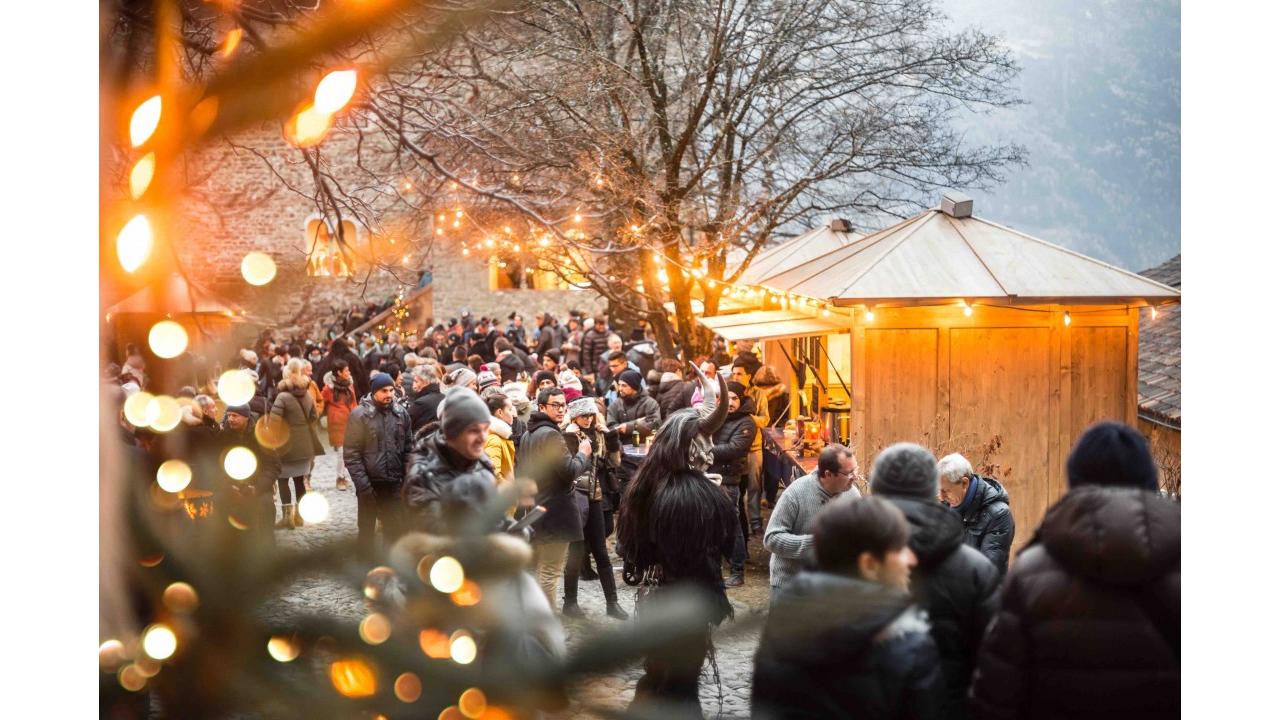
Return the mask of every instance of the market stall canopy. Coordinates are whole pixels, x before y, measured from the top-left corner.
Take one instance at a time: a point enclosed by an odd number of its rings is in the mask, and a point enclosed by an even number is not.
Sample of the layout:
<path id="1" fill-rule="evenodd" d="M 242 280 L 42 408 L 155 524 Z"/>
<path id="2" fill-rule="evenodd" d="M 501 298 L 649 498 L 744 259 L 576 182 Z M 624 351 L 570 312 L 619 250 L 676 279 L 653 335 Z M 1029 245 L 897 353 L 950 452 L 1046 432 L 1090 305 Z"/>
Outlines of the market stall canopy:
<path id="1" fill-rule="evenodd" d="M 107 309 L 107 317 L 113 317 L 125 314 L 194 315 L 219 315 L 241 322 L 245 312 L 241 308 L 190 282 L 177 272 L 164 280 L 144 288 Z"/>
<path id="2" fill-rule="evenodd" d="M 759 301 L 749 302 L 725 296 L 721 296 L 718 307 L 718 313 L 727 313 L 759 308 Z M 702 315 L 705 311 L 705 306 L 703 300 L 696 298 L 690 298 L 691 310 L 694 315 Z M 668 314 L 675 314 L 675 302 L 666 302 L 662 305 Z"/>
<path id="3" fill-rule="evenodd" d="M 825 319 L 811 316 L 795 310 L 760 311 L 698 319 L 698 323 L 730 342 L 746 339 L 763 340 L 842 333 L 849 332 L 848 328 Z"/>
<path id="4" fill-rule="evenodd" d="M 1179 301 L 1180 291 L 1161 283 L 989 221 L 971 215 L 972 201 L 956 192 L 946 194 L 942 205 L 768 278 L 764 285 L 777 291 L 829 300 L 838 306 L 875 302 L 926 304 L 930 302 L 979 299 L 1004 304 L 1064 303 L 1079 304 L 1161 304 Z"/>
<path id="5" fill-rule="evenodd" d="M 767 283 L 769 278 L 799 265 L 822 257 L 827 254 L 845 247 L 865 236 L 851 231 L 851 225 L 848 221 L 836 219 L 828 224 L 808 231 L 789 241 L 784 242 L 759 253 L 739 278 L 737 284 L 752 285 Z"/>

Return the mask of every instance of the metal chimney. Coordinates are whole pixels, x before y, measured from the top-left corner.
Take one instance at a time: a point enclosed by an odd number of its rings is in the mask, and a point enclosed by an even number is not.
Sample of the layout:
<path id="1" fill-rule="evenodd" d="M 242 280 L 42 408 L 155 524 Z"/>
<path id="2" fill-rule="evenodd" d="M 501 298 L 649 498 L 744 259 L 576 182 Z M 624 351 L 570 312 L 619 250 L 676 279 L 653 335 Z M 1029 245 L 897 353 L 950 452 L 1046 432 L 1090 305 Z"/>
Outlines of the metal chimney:
<path id="1" fill-rule="evenodd" d="M 957 218 L 965 218 L 972 216 L 973 204 L 973 200 L 968 196 L 960 192 L 953 190 L 947 190 L 943 192 L 941 203 L 941 211 L 948 215 Z"/>
<path id="2" fill-rule="evenodd" d="M 841 218 L 831 220 L 829 227 L 833 232 L 852 232 L 852 225 L 849 220 Z"/>

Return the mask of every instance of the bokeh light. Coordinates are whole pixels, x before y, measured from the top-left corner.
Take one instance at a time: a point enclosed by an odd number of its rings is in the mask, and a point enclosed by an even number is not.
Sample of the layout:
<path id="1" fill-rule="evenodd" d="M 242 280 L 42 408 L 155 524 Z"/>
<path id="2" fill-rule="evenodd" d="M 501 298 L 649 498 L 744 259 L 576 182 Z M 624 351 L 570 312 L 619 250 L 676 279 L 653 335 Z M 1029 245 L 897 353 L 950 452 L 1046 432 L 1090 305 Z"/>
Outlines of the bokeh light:
<path id="1" fill-rule="evenodd" d="M 487 699 L 484 693 L 478 688 L 470 688 L 462 693 L 458 702 L 458 707 L 461 712 L 466 718 L 473 719 L 480 718 L 484 715 L 487 708 Z"/>
<path id="2" fill-rule="evenodd" d="M 167 586 L 162 595 L 162 602 L 170 611 L 181 613 L 189 613 L 199 606 L 199 598 L 193 586 L 185 582 L 175 582 Z"/>
<path id="3" fill-rule="evenodd" d="M 162 320 L 151 327 L 148 337 L 148 342 L 151 349 L 158 357 L 168 359 L 176 357 L 181 354 L 187 348 L 189 339 L 187 332 L 183 326 L 171 320 Z"/>
<path id="4" fill-rule="evenodd" d="M 170 459 L 161 464 L 156 473 L 157 482 L 161 488 L 167 492 L 176 493 L 186 488 L 192 480 L 192 471 L 189 465 L 180 459 Z"/>
<path id="5" fill-rule="evenodd" d="M 450 657 L 450 639 L 448 635 L 436 629 L 424 629 L 419 634 L 419 645 L 426 656 L 433 659 L 446 659 Z"/>
<path id="6" fill-rule="evenodd" d="M 129 184 L 132 198 L 137 199 L 141 197 L 149 187 L 154 176 L 156 159 L 154 152 L 150 152 L 140 159 L 134 166 L 130 173 Z"/>
<path id="7" fill-rule="evenodd" d="M 450 595 L 452 602 L 456 605 L 462 607 L 467 607 L 476 605 L 480 602 L 482 595 L 480 588 L 475 582 L 468 579 L 463 582 L 461 587 Z"/>
<path id="8" fill-rule="evenodd" d="M 225 371 L 219 378 L 217 385 L 217 391 L 220 399 L 228 406 L 242 405 L 248 403 L 253 397 L 255 390 L 255 384 L 248 372 L 242 369 Z"/>
<path id="9" fill-rule="evenodd" d="M 314 97 L 314 107 L 316 111 L 328 115 L 332 115 L 346 106 L 353 96 L 358 82 L 358 74 L 356 70 L 335 70 L 324 76 L 317 86 Z"/>
<path id="10" fill-rule="evenodd" d="M 152 413 L 159 413 L 159 407 L 152 403 L 154 396 L 144 391 L 133 393 L 125 402 L 123 408 L 126 420 L 135 427 L 144 428 L 149 427 L 156 418 Z"/>
<path id="11" fill-rule="evenodd" d="M 121 669 L 118 675 L 118 681 L 123 688 L 131 692 L 137 692 L 144 688 L 146 683 L 146 678 L 135 665 L 131 664 Z"/>
<path id="12" fill-rule="evenodd" d="M 244 480 L 253 475 L 257 467 L 257 460 L 252 451 L 242 446 L 230 448 L 224 459 L 224 469 L 228 476 L 236 480 Z"/>
<path id="13" fill-rule="evenodd" d="M 370 570 L 367 574 L 365 583 L 363 587 L 363 592 L 366 598 L 370 600 L 377 600 L 380 598 L 384 588 L 395 579 L 395 571 L 388 567 L 384 566 L 379 566 Z"/>
<path id="14" fill-rule="evenodd" d="M 100 644 L 99 651 L 99 658 L 100 668 L 105 672 L 115 672 L 125 660 L 124 646 L 122 642 L 116 639 L 109 639 Z"/>
<path id="15" fill-rule="evenodd" d="M 465 716 L 461 712 L 456 706 L 451 706 L 446 708 L 438 715 L 437 720 L 465 720 Z"/>
<path id="16" fill-rule="evenodd" d="M 435 561 L 430 570 L 430 584 L 439 592 L 448 594 L 456 591 L 461 588 L 465 578 L 464 569 L 454 557 L 446 556 Z"/>
<path id="17" fill-rule="evenodd" d="M 282 663 L 287 663 L 296 659 L 300 653 L 300 646 L 294 639 L 283 636 L 274 636 L 267 642 L 267 650 L 269 655 L 275 660 Z"/>
<path id="18" fill-rule="evenodd" d="M 359 659 L 338 660 L 331 664 L 329 673 L 332 684 L 339 693 L 350 698 L 367 697 L 376 693 L 377 687 L 377 680 L 373 670 L 367 663 Z"/>
<path id="19" fill-rule="evenodd" d="M 359 634 L 362 640 L 371 645 L 378 645 L 384 642 L 390 637 L 391 631 L 390 623 L 386 617 L 379 613 L 373 613 L 362 619 L 359 625 Z"/>
<path id="20" fill-rule="evenodd" d="M 450 657 L 456 662 L 464 665 L 469 664 L 475 660 L 477 653 L 477 646 L 475 641 L 469 633 L 463 630 L 454 633 L 450 640 Z"/>
<path id="21" fill-rule="evenodd" d="M 417 701 L 421 695 L 422 691 L 422 685 L 418 676 L 413 673 L 405 672 L 396 678 L 394 685 L 394 692 L 396 697 L 401 701 L 407 703 L 412 703 Z"/>
<path id="22" fill-rule="evenodd" d="M 270 414 L 266 414 L 256 421 L 254 429 L 255 437 L 264 448 L 273 450 L 281 448 L 289 441 L 290 433 L 287 421 L 281 416 Z"/>
<path id="23" fill-rule="evenodd" d="M 318 111 L 313 105 L 308 105 L 290 119 L 286 126 L 286 132 L 289 140 L 297 146 L 303 148 L 314 146 L 323 140 L 332 124 L 333 115 Z"/>
<path id="24" fill-rule="evenodd" d="M 138 147 L 148 141 L 158 126 L 162 111 L 162 100 L 158 94 L 149 98 L 138 106 L 132 114 L 129 125 L 130 140 L 133 147 Z"/>
<path id="25" fill-rule="evenodd" d="M 153 232 L 148 218 L 143 213 L 135 216 L 122 228 L 117 236 L 116 248 L 118 260 L 125 271 L 131 273 L 138 269 L 148 259 L 153 243 Z"/>
<path id="26" fill-rule="evenodd" d="M 161 433 L 168 432 L 176 428 L 181 421 L 182 415 L 181 408 L 176 399 L 162 394 L 152 399 L 146 412 L 151 419 L 150 427 L 154 430 Z"/>
<path id="27" fill-rule="evenodd" d="M 246 253 L 241 263 L 241 273 L 247 283 L 256 286 L 262 286 L 271 282 L 277 274 L 277 267 L 270 255 L 257 251 Z"/>
<path id="28" fill-rule="evenodd" d="M 172 656 L 177 648 L 177 639 L 175 633 L 165 624 L 155 624 L 146 629 L 143 635 L 142 644 L 144 652 L 150 657 L 157 660 L 165 660 Z"/>
<path id="29" fill-rule="evenodd" d="M 324 522 L 329 517 L 329 504 L 326 498 L 318 492 L 309 492 L 298 501 L 298 512 L 306 523 L 314 524 Z"/>

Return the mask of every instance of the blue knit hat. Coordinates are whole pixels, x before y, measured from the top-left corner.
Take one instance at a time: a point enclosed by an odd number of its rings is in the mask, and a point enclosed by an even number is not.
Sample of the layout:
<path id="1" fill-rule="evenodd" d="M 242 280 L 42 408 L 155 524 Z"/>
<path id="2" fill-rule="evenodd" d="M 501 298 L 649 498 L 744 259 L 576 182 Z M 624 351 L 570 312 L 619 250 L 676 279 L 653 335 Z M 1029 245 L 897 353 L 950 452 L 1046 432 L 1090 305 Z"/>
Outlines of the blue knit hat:
<path id="1" fill-rule="evenodd" d="M 370 392 L 373 393 L 383 388 L 394 385 L 394 381 L 389 374 L 381 372 L 374 374 L 370 383 Z"/>

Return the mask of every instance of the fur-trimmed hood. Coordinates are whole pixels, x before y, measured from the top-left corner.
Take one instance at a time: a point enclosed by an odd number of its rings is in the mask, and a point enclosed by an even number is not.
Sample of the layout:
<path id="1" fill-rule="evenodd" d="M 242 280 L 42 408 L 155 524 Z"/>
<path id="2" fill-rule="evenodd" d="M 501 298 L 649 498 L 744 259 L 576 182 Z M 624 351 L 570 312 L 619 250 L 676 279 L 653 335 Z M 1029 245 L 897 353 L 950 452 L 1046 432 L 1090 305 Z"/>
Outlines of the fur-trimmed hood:
<path id="1" fill-rule="evenodd" d="M 277 390 L 281 392 L 290 392 L 295 395 L 300 395 L 306 393 L 312 382 L 305 376 L 298 377 L 286 377 L 277 383 Z"/>

